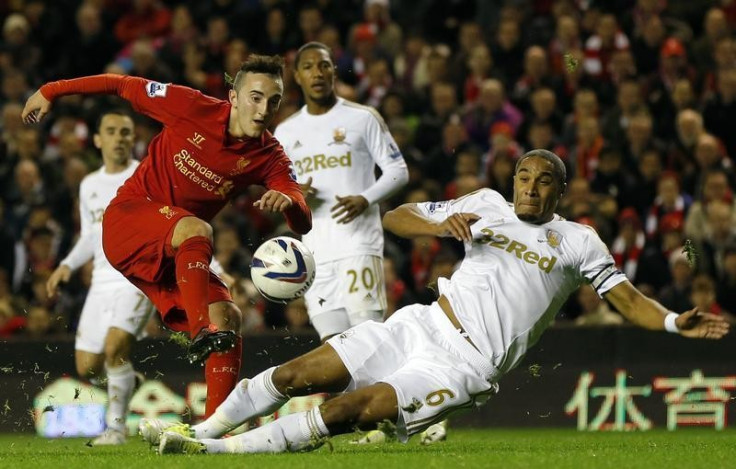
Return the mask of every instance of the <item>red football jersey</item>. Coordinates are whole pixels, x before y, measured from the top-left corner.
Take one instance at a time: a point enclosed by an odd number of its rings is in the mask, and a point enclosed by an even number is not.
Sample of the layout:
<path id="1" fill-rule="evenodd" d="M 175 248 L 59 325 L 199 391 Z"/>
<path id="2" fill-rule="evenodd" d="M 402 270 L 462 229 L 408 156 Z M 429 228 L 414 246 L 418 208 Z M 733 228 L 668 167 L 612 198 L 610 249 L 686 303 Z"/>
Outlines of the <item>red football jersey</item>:
<path id="1" fill-rule="evenodd" d="M 290 229 L 303 234 L 311 229 L 311 213 L 304 199 L 289 160 L 279 143 L 268 130 L 259 138 L 234 139 L 227 133 L 231 106 L 229 102 L 210 97 L 188 87 L 159 83 L 136 77 L 107 74 L 48 83 L 40 89 L 43 96 L 51 101 L 59 96 L 71 94 L 116 94 L 130 102 L 135 110 L 162 123 L 165 128 L 149 143 L 148 154 L 133 175 L 118 191 L 118 197 L 144 197 L 165 204 L 184 208 L 203 220 L 210 221 L 230 199 L 243 192 L 249 185 L 256 184 L 287 194 L 294 203 L 285 213 Z"/>

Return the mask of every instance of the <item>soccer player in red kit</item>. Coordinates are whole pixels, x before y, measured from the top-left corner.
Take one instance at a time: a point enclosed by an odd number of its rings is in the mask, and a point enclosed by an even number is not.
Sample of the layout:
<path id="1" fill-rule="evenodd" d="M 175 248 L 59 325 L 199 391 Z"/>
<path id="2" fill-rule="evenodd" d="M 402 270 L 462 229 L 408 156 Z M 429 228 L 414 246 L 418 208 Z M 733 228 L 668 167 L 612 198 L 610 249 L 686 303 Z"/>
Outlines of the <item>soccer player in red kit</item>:
<path id="1" fill-rule="evenodd" d="M 49 110 L 54 99 L 69 94 L 115 94 L 129 101 L 135 110 L 162 123 L 165 127 L 150 143 L 147 156 L 120 189 L 106 210 L 103 219 L 103 248 L 111 264 L 150 298 L 159 311 L 165 324 L 174 330 L 187 331 L 193 339 L 188 351 L 189 360 L 194 363 L 205 361 L 205 378 L 207 385 L 206 416 L 210 415 L 234 387 L 239 374 L 242 343 L 239 333 L 241 315 L 222 280 L 208 268 L 213 254 L 212 228 L 208 222 L 233 198 L 253 184 L 264 185 L 268 191 L 253 205 L 266 212 L 282 212 L 293 231 L 302 234 L 311 230 L 311 213 L 302 195 L 289 159 L 278 142 L 267 129 L 279 107 L 283 92 L 283 60 L 278 56 L 251 55 L 235 77 L 228 101 L 218 100 L 186 87 L 160 83 L 132 76 L 100 75 L 47 83 L 28 99 L 21 116 L 26 123 L 38 122 Z"/>

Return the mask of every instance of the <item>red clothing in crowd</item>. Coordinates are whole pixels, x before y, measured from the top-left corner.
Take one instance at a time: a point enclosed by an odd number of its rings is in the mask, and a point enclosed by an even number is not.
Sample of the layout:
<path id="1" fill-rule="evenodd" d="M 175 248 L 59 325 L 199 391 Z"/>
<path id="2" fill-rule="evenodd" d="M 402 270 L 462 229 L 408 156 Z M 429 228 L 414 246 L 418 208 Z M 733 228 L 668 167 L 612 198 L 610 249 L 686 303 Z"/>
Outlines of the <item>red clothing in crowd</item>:
<path id="1" fill-rule="evenodd" d="M 151 7 L 140 10 L 129 11 L 117 21 L 114 28 L 115 36 L 121 43 L 126 44 L 141 38 L 148 38 L 153 39 L 165 36 L 169 30 L 172 15 L 169 9 L 160 5 L 152 5 Z"/>

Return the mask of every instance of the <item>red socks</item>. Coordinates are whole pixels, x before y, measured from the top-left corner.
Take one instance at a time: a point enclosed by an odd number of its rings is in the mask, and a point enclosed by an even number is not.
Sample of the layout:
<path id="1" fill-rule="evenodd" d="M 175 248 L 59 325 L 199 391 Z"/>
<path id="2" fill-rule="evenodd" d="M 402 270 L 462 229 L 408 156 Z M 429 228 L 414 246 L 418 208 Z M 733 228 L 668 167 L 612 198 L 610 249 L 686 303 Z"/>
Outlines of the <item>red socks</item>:
<path id="1" fill-rule="evenodd" d="M 238 337 L 236 344 L 233 348 L 227 351 L 218 353 L 212 353 L 205 362 L 205 379 L 207 387 L 207 393 L 205 409 L 205 419 L 210 417 L 216 409 L 227 397 L 237 384 L 241 365 L 242 347 L 242 337 Z"/>
<path id="2" fill-rule="evenodd" d="M 210 321 L 208 312 L 209 304 L 209 280 L 210 274 L 209 267 L 213 254 L 213 246 L 208 237 L 198 236 L 185 240 L 178 248 L 175 255 L 175 268 L 176 280 L 189 325 L 192 339 L 202 328 L 209 326 Z"/>

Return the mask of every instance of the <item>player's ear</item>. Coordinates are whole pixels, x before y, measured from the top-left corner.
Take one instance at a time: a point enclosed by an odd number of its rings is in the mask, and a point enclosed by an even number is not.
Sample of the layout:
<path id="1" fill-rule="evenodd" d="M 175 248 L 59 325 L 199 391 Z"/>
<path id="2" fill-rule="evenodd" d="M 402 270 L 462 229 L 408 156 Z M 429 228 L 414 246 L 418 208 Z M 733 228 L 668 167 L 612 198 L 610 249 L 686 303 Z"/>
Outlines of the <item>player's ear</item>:
<path id="1" fill-rule="evenodd" d="M 233 107 L 237 109 L 237 93 L 234 89 L 229 89 L 228 93 L 228 97 L 230 102 Z"/>
<path id="2" fill-rule="evenodd" d="M 100 135 L 97 133 L 96 132 L 93 136 L 93 142 L 95 146 L 97 149 L 101 149 L 102 145 L 102 143 Z"/>

